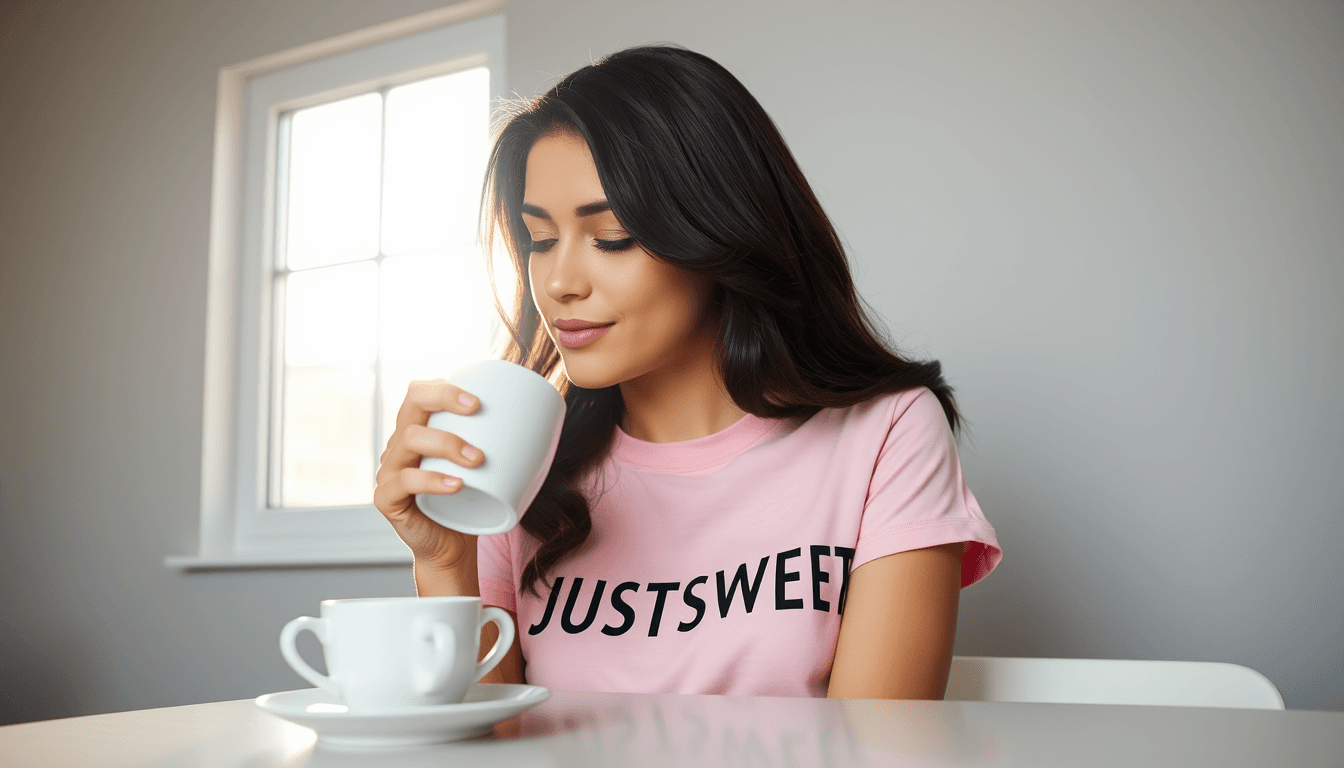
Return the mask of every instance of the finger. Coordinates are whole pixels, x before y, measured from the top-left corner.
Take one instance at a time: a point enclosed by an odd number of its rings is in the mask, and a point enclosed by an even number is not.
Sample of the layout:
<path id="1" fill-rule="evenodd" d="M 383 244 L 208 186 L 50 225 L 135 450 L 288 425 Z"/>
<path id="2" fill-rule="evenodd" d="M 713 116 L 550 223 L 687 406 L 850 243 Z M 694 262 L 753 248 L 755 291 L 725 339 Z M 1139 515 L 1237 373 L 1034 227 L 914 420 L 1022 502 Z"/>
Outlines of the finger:
<path id="1" fill-rule="evenodd" d="M 414 497 L 419 493 L 452 494 L 460 490 L 462 486 L 461 478 L 412 467 L 405 467 L 399 471 L 391 474 L 375 488 L 374 501 L 376 507 L 389 519 L 404 519 L 422 513 L 414 503 Z"/>
<path id="2" fill-rule="evenodd" d="M 484 452 L 456 434 L 419 424 L 408 424 L 390 443 L 381 460 L 376 476 L 376 481 L 381 483 L 386 478 L 408 467 L 419 467 L 423 457 L 430 456 L 444 458 L 464 467 L 473 468 L 480 466 L 484 461 Z"/>
<path id="3" fill-rule="evenodd" d="M 401 470 L 397 476 L 397 484 L 408 496 L 413 497 L 419 493 L 442 494 L 452 494 L 457 492 L 462 488 L 463 482 L 461 478 L 443 473 L 415 468 L 408 467 Z"/>
<path id="4" fill-rule="evenodd" d="M 430 456 L 445 458 L 464 467 L 473 468 L 480 466 L 484 460 L 483 451 L 456 434 L 423 425 L 409 424 L 404 431 L 398 449 L 421 457 Z M 419 464 L 418 459 L 404 462 L 405 465 Z"/>
<path id="5" fill-rule="evenodd" d="M 400 430 L 408 424 L 426 424 L 430 414 L 439 411 L 448 411 L 465 415 L 475 413 L 479 406 L 479 399 L 474 395 L 442 379 L 411 381 L 397 416 L 397 429 Z"/>

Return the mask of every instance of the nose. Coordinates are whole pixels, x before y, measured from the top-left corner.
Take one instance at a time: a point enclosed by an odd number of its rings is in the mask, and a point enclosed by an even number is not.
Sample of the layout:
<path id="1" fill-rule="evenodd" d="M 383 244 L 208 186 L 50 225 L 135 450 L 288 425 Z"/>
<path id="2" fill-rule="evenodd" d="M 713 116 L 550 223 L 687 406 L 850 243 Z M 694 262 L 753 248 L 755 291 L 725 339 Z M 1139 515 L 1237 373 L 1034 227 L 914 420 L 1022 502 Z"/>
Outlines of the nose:
<path id="1" fill-rule="evenodd" d="M 589 272 L 588 256 L 582 242 L 576 238 L 563 238 L 552 247 L 551 258 L 546 259 L 545 272 L 542 283 L 546 293 L 552 300 L 559 302 L 570 301 L 587 297 L 592 289 Z"/>

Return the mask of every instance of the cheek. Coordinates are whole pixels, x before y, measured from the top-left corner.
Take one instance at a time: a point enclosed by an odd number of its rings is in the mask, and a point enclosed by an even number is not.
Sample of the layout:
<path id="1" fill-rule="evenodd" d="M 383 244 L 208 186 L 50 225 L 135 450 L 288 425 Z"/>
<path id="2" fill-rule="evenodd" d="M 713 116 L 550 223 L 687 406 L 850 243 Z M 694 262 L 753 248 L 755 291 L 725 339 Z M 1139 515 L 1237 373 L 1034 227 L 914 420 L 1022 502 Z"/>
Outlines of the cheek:
<path id="1" fill-rule="evenodd" d="M 541 303 L 545 298 L 544 290 L 540 290 L 539 286 L 543 285 L 544 277 L 540 268 L 534 260 L 528 259 L 526 266 L 528 277 L 528 291 L 534 305 L 540 309 Z"/>
<path id="2" fill-rule="evenodd" d="M 695 282 L 683 274 L 666 275 L 664 280 L 660 281 L 656 290 L 648 292 L 643 298 L 651 319 L 650 330 L 656 333 L 664 343 L 680 342 L 698 330 L 703 317 L 705 299 L 697 288 Z"/>

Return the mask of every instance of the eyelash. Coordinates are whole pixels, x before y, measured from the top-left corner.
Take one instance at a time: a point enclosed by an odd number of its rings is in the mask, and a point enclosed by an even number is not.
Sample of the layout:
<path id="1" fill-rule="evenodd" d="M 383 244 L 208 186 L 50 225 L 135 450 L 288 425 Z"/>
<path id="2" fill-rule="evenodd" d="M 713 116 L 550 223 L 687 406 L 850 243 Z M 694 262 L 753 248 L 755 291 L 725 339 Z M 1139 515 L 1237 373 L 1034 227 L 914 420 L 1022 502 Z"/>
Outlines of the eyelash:
<path id="1" fill-rule="evenodd" d="M 634 246 L 634 237 L 628 237 L 620 240 L 593 240 L 595 247 L 602 251 L 609 252 L 619 252 L 628 250 Z M 528 244 L 527 252 L 534 253 L 547 251 L 557 242 L 554 238 L 540 241 L 533 241 Z"/>

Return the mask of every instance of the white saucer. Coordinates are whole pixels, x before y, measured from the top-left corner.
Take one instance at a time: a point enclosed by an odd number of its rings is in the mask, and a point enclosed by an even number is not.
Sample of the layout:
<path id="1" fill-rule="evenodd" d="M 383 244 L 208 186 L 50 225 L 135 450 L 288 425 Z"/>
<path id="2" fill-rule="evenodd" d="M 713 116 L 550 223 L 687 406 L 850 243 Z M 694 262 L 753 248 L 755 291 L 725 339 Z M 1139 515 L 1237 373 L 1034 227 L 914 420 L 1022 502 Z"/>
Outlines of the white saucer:
<path id="1" fill-rule="evenodd" d="M 342 700 L 324 689 L 316 688 L 275 693 L 260 696 L 254 701 L 260 708 L 283 719 L 314 730 L 323 746 L 339 749 L 375 749 L 432 744 L 476 737 L 489 733 L 493 725 L 516 715 L 548 698 L 551 692 L 544 687 L 521 684 L 476 684 L 469 689 L 462 703 L 372 712 L 350 712 Z"/>

